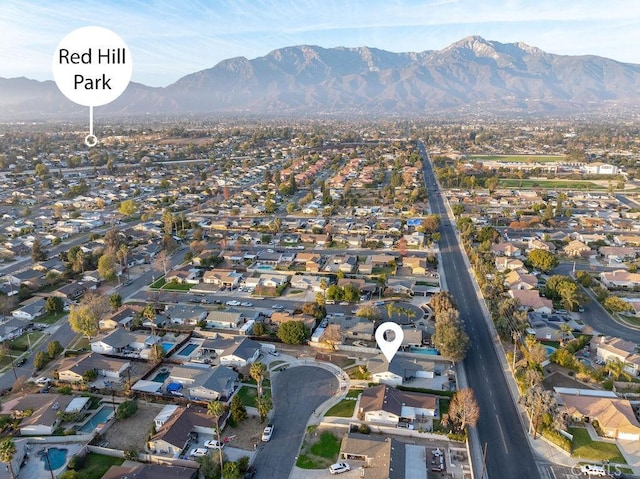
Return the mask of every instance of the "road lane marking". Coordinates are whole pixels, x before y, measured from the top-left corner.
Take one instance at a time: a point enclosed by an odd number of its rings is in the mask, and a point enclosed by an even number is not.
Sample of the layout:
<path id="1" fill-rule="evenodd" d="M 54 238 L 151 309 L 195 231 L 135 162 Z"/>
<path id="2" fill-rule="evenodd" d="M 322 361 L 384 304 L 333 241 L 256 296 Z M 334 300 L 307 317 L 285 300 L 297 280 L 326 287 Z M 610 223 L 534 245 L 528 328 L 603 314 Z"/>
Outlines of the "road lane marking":
<path id="1" fill-rule="evenodd" d="M 506 454 L 509 454 L 509 450 L 507 444 L 502 427 L 500 420 L 498 417 L 497 413 L 496 416 L 496 421 L 499 428 L 502 440 Z"/>

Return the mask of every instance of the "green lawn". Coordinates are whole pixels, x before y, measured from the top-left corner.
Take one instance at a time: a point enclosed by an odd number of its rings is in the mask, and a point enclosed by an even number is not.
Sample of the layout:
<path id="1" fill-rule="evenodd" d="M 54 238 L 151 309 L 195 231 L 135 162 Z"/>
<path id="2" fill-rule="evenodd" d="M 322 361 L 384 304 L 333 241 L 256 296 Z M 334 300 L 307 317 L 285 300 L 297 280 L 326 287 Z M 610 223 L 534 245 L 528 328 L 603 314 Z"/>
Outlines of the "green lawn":
<path id="1" fill-rule="evenodd" d="M 123 458 L 107 456 L 93 453 L 88 453 L 84 466 L 79 472 L 79 476 L 83 479 L 100 479 L 112 465 L 120 465 L 124 462 Z"/>
<path id="2" fill-rule="evenodd" d="M 170 283 L 166 283 L 160 288 L 164 291 L 166 290 L 175 291 L 188 291 L 193 287 L 196 285 L 186 283 L 182 283 L 172 282 Z"/>
<path id="3" fill-rule="evenodd" d="M 615 443 L 592 441 L 586 428 L 577 427 L 575 428 L 569 428 L 569 432 L 573 435 L 572 448 L 572 456 L 576 458 L 594 461 L 608 460 L 613 463 L 626 464 L 626 461 L 622 455 L 618 447 Z"/>
<path id="4" fill-rule="evenodd" d="M 500 179 L 498 184 L 502 187 L 515 188 L 522 188 L 529 189 L 535 187 L 539 187 L 545 189 L 555 189 L 559 188 L 563 189 L 584 190 L 603 190 L 607 189 L 607 186 L 603 186 L 590 181 L 555 180 L 507 179 Z"/>
<path id="5" fill-rule="evenodd" d="M 152 289 L 161 289 L 166 283 L 166 282 L 163 276 L 151 284 L 150 287 Z"/>
<path id="6" fill-rule="evenodd" d="M 10 341 L 9 344 L 10 349 L 19 354 L 24 352 L 28 349 L 30 344 L 33 345 L 38 339 L 45 334 L 42 332 L 32 332 L 23 335 L 20 337 Z"/>
<path id="7" fill-rule="evenodd" d="M 310 450 L 313 455 L 318 456 L 324 458 L 332 459 L 338 456 L 340 448 L 341 441 L 331 432 L 324 432 L 320 437 L 319 441 L 311 446 Z"/>
<path id="8" fill-rule="evenodd" d="M 349 399 L 344 399 L 329 409 L 325 415 L 327 416 L 344 417 L 352 417 L 355 407 L 356 401 Z"/>
<path id="9" fill-rule="evenodd" d="M 346 397 L 353 398 L 358 398 L 358 397 L 362 392 L 364 390 L 358 389 L 350 389 L 347 393 Z"/>
<path id="10" fill-rule="evenodd" d="M 40 323 L 49 324 L 53 324 L 63 317 L 69 313 L 64 311 L 62 312 L 53 314 L 49 313 L 46 314 L 40 318 L 36 319 L 35 322 Z"/>
<path id="11" fill-rule="evenodd" d="M 257 388 L 255 387 L 242 386 L 237 393 L 241 400 L 243 405 L 250 407 L 256 407 Z M 270 388 L 263 387 L 263 394 L 270 394 Z"/>

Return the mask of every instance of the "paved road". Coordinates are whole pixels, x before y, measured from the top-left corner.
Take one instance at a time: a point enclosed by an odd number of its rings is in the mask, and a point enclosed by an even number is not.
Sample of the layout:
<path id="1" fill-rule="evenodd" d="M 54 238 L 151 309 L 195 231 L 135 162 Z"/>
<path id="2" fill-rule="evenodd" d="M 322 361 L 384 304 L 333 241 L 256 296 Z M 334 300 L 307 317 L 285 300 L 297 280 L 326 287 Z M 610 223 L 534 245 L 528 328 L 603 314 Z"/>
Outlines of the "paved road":
<path id="1" fill-rule="evenodd" d="M 480 418 L 476 428 L 482 448 L 486 445 L 486 471 L 489 478 L 496 479 L 500 478 L 539 479 L 540 475 L 526 436 L 521 425 L 517 408 L 513 402 L 499 361 L 494 348 L 492 338 L 481 312 L 480 304 L 453 229 L 446 219 L 440 231 L 442 239 L 440 243 L 442 266 L 442 270 L 446 272 L 447 287 L 453 296 L 470 338 L 470 348 L 464 363 L 468 384 L 474 391 L 480 410 Z M 420 150 L 425 161 L 424 174 L 432 212 L 446 218 L 446 211 L 441 197 L 433 186 L 434 176 L 424 145 L 420 142 Z M 480 477 L 480 471 L 476 471 L 476 477 Z"/>
<path id="2" fill-rule="evenodd" d="M 623 324 L 616 322 L 597 300 L 589 290 L 582 288 L 583 293 L 589 297 L 590 301 L 583 305 L 585 311 L 580 314 L 580 319 L 588 326 L 592 328 L 596 332 L 606 335 L 620 337 L 640 344 L 640 330 L 628 327 Z M 562 274 L 570 277 L 573 268 L 573 264 L 568 264 L 564 263 L 555 268 L 553 274 Z M 589 266 L 584 264 L 576 264 L 576 269 L 590 270 Z"/>
<path id="3" fill-rule="evenodd" d="M 271 441 L 261 444 L 253 463 L 256 467 L 258 479 L 287 478 L 293 468 L 298 451 L 305 433 L 307 423 L 316 408 L 332 396 L 337 390 L 339 386 L 338 379 L 330 372 L 321 368 L 310 366 L 291 367 L 283 372 L 279 372 L 272 376 L 272 384 L 274 395 L 274 405 L 275 411 L 271 421 L 274 425 L 274 434 Z"/>

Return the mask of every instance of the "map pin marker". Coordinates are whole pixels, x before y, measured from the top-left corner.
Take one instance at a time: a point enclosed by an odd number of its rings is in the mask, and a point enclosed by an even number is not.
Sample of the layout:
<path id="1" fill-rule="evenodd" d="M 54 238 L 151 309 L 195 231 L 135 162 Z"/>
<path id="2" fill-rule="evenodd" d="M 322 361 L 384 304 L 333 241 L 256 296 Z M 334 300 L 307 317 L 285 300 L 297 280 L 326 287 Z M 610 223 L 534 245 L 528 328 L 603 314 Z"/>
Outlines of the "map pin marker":
<path id="1" fill-rule="evenodd" d="M 398 323 L 390 322 L 385 322 L 380 325 L 376 331 L 375 338 L 378 345 L 388 362 L 391 362 L 402 342 L 404 337 L 403 331 Z M 385 334 L 393 331 L 394 339 L 390 341 L 386 339 Z"/>

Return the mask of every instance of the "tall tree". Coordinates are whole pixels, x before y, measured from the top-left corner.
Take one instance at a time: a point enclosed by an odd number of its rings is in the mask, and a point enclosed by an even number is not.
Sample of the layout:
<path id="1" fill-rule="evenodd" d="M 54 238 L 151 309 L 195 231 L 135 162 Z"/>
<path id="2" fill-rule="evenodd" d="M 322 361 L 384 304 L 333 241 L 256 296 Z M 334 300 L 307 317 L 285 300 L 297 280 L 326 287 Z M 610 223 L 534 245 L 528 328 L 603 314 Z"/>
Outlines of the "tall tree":
<path id="1" fill-rule="evenodd" d="M 12 437 L 8 437 L 0 442 L 0 461 L 6 463 L 8 467 L 11 477 L 11 479 L 15 479 L 12 461 L 16 453 L 16 447 L 14 441 Z"/>
<path id="2" fill-rule="evenodd" d="M 116 265 L 116 259 L 114 255 L 108 252 L 105 252 L 98 261 L 98 271 L 101 276 L 107 281 L 112 281 L 117 278 Z"/>
<path id="3" fill-rule="evenodd" d="M 225 412 L 225 405 L 220 401 L 210 401 L 207 406 L 207 414 L 214 418 L 214 426 L 216 433 L 218 444 L 221 444 L 220 439 L 220 419 Z M 222 471 L 223 464 L 222 447 L 218 447 L 219 454 L 219 458 L 221 469 Z"/>
<path id="4" fill-rule="evenodd" d="M 441 418 L 444 425 L 451 425 L 453 431 L 460 433 L 465 431 L 466 426 L 475 426 L 479 418 L 480 411 L 472 389 L 468 388 L 463 388 L 455 393 L 452 398 L 450 403 L 448 413 Z"/>
<path id="5" fill-rule="evenodd" d="M 434 345 L 442 356 L 456 363 L 464 359 L 469 345 L 469 339 L 461 324 L 458 311 L 454 309 L 443 311 L 436 315 L 435 330 L 433 337 L 433 341 Z"/>
<path id="6" fill-rule="evenodd" d="M 33 240 L 32 246 L 31 257 L 34 262 L 38 262 L 47 260 L 48 255 L 48 251 L 44 248 L 42 244 L 38 238 Z"/>
<path id="7" fill-rule="evenodd" d="M 73 331 L 84 335 L 89 339 L 97 334 L 100 322 L 110 310 L 110 305 L 107 297 L 90 294 L 86 294 L 80 304 L 71 306 L 69 316 L 69 323 Z"/>
<path id="8" fill-rule="evenodd" d="M 257 384 L 258 396 L 262 396 L 263 393 L 262 384 L 265 376 L 266 368 L 265 364 L 261 362 L 253 362 L 250 367 L 250 373 L 251 377 L 255 380 Z"/>
<path id="9" fill-rule="evenodd" d="M 264 422 L 268 415 L 270 410 L 274 407 L 271 399 L 269 395 L 264 395 L 256 398 L 256 405 L 261 422 Z"/>

